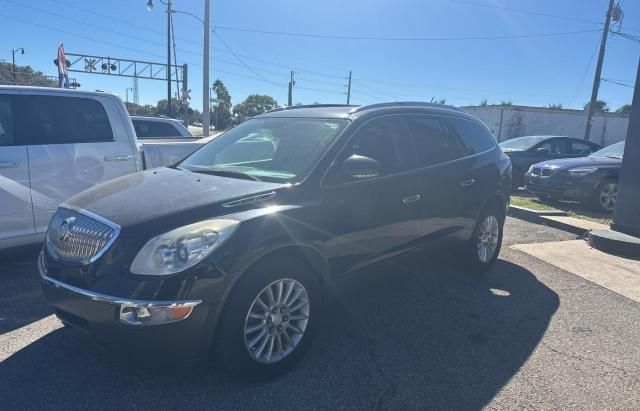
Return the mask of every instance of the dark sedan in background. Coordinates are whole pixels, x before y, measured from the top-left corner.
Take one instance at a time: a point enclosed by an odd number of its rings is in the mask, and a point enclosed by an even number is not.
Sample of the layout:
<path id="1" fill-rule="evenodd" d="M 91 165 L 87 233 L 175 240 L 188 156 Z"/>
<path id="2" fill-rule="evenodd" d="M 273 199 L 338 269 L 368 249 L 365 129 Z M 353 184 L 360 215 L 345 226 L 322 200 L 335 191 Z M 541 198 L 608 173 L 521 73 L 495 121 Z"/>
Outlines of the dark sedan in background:
<path id="1" fill-rule="evenodd" d="M 590 205 L 593 209 L 603 212 L 612 212 L 615 208 L 618 190 L 618 182 L 624 150 L 624 141 L 609 146 L 586 157 L 547 161 L 532 165 L 525 175 L 526 189 L 539 196 L 576 201 Z"/>
<path id="2" fill-rule="evenodd" d="M 504 141 L 499 144 L 504 153 L 510 157 L 513 165 L 513 177 L 512 184 L 514 189 L 524 185 L 524 175 L 531 165 L 542 161 L 565 158 L 573 158 L 586 156 L 602 148 L 600 145 L 584 140 L 563 136 L 548 136 L 529 136 L 519 137 Z"/>

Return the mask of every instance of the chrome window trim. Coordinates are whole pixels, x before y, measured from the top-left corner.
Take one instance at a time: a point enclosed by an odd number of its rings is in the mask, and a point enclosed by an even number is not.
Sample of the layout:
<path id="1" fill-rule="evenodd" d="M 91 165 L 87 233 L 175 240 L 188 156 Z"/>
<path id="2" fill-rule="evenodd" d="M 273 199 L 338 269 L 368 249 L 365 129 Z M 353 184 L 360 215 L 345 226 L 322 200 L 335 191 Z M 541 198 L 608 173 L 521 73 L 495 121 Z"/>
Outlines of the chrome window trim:
<path id="1" fill-rule="evenodd" d="M 130 299 L 117 297 L 83 289 L 49 277 L 44 266 L 44 258 L 41 252 L 38 259 L 38 270 L 43 282 L 56 288 L 62 289 L 68 292 L 91 300 L 97 302 L 117 306 L 121 310 L 124 308 L 159 308 L 194 307 L 200 304 L 202 300 L 157 301 Z M 189 317 L 192 313 L 192 309 L 186 316 L 178 320 L 161 322 L 163 324 L 183 320 Z M 133 325 L 144 325 L 124 321 L 121 317 L 121 321 Z"/>
<path id="2" fill-rule="evenodd" d="M 105 225 L 115 231 L 114 234 L 109 241 L 107 241 L 101 250 L 94 256 L 88 259 L 80 261 L 76 261 L 68 260 L 56 255 L 55 251 L 50 248 L 52 247 L 45 247 L 52 257 L 59 261 L 67 261 L 75 264 L 86 265 L 90 264 L 98 260 L 109 249 L 119 236 L 121 230 L 121 226 L 101 216 L 84 209 L 79 208 L 63 203 L 58 207 L 67 209 L 83 215 Z M 48 235 L 45 236 L 45 242 L 48 246 Z"/>

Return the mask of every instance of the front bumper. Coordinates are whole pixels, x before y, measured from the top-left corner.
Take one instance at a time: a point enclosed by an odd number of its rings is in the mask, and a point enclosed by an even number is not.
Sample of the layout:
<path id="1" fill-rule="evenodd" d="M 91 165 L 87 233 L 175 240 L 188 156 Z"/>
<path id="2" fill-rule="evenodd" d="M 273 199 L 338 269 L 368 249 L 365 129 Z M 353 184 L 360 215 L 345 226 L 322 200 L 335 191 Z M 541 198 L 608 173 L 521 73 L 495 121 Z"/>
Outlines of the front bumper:
<path id="1" fill-rule="evenodd" d="M 557 199 L 584 202 L 589 200 L 593 189 L 590 184 L 585 184 L 583 179 L 576 179 L 559 172 L 550 176 L 541 177 L 532 175 L 528 171 L 524 177 L 525 189 L 533 194 L 551 197 Z"/>
<path id="2" fill-rule="evenodd" d="M 207 350 L 207 327 L 209 311 L 208 306 L 199 300 L 173 301 L 150 301 L 120 298 L 82 289 L 49 277 L 46 271 L 41 253 L 38 259 L 38 268 L 45 298 L 53 307 L 58 318 L 65 324 L 89 333 L 98 341 L 114 347 L 131 351 L 156 352 L 164 355 L 171 359 L 184 360 L 203 356 Z M 165 313 L 177 309 L 181 318 L 169 317 L 157 318 L 158 313 Z M 154 314 L 159 321 L 150 322 Z"/>

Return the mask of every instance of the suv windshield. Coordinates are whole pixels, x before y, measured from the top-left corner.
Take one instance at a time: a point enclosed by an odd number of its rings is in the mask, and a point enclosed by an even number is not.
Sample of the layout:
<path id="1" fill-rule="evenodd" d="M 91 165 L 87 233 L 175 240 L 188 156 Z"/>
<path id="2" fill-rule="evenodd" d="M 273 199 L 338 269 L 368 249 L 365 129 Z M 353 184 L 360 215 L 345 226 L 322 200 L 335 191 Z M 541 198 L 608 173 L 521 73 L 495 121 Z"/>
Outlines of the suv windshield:
<path id="1" fill-rule="evenodd" d="M 326 150 L 346 124 L 347 120 L 335 119 L 286 118 L 251 119 L 221 135 L 186 159 L 178 166 L 182 169 L 197 172 L 219 173 L 230 177 L 243 175 L 266 181 L 281 182 L 293 182 L 302 180 L 308 171 Z"/>
<path id="2" fill-rule="evenodd" d="M 503 150 L 508 151 L 524 151 L 529 149 L 542 140 L 546 138 L 542 136 L 528 136 L 522 137 L 515 138 L 501 142 L 499 145 Z"/>
<path id="3" fill-rule="evenodd" d="M 606 157 L 622 159 L 624 152 L 625 143 L 626 142 L 623 141 L 613 144 L 591 154 L 590 157 Z"/>

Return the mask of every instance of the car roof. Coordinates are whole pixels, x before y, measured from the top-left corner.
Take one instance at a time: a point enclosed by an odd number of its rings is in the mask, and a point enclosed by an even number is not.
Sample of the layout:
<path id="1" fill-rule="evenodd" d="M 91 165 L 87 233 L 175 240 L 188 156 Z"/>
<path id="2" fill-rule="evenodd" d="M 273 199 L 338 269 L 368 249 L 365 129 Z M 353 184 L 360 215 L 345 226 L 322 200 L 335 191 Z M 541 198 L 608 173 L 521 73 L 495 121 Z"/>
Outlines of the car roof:
<path id="1" fill-rule="evenodd" d="M 60 94 L 81 95 L 104 96 L 116 96 L 113 94 L 104 92 L 96 90 L 97 91 L 93 91 L 74 89 L 59 88 L 53 87 L 23 86 L 0 85 L 0 91 L 23 91 L 38 92 L 44 94 Z"/>
<path id="2" fill-rule="evenodd" d="M 303 105 L 282 107 L 272 110 L 253 118 L 267 118 L 271 117 L 278 118 L 336 118 L 353 119 L 364 115 L 368 115 L 374 113 L 400 113 L 408 111 L 437 114 L 446 114 L 471 119 L 478 122 L 478 120 L 466 113 L 461 109 L 456 107 L 440 104 L 421 102 L 390 102 L 359 106 L 353 105 L 331 104 Z"/>
<path id="3" fill-rule="evenodd" d="M 144 116 L 130 116 L 132 120 L 143 120 L 148 121 L 169 122 L 177 122 L 181 124 L 178 120 L 171 118 L 164 117 Z"/>

